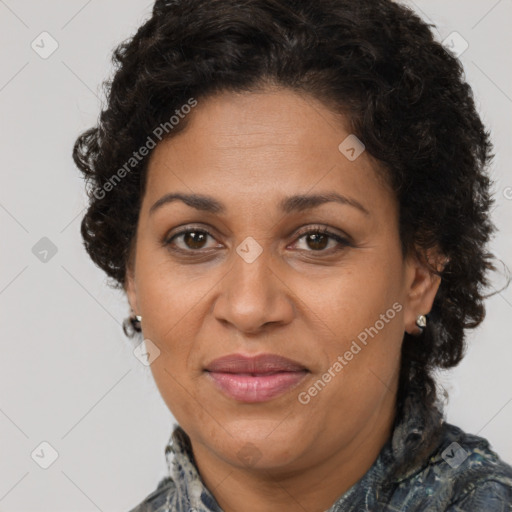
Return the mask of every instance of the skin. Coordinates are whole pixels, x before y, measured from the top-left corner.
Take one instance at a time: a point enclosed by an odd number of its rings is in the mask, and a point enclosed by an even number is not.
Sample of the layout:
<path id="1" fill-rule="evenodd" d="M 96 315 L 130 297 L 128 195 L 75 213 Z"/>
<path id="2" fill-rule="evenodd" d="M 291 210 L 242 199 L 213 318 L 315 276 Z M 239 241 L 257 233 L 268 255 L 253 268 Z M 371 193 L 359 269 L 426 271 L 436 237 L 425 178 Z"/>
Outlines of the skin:
<path id="1" fill-rule="evenodd" d="M 351 162 L 337 148 L 350 133 L 345 119 L 311 97 L 284 89 L 269 88 L 249 93 L 222 93 L 201 101 L 189 116 L 187 129 L 171 139 L 162 141 L 154 150 L 149 161 L 147 186 L 140 210 L 133 264 L 127 269 L 126 292 L 133 311 L 142 316 L 143 335 L 162 350 L 150 368 L 165 403 L 190 438 L 200 475 L 225 512 L 324 511 L 368 471 L 391 432 L 398 381 L 399 357 L 404 331 L 416 334 L 415 317 L 429 312 L 441 281 L 415 258 L 402 259 L 398 230 L 398 206 L 394 193 L 377 177 L 376 163 L 366 151 Z M 231 353 L 253 354 L 275 353 L 302 363 L 310 372 L 297 387 L 264 403 L 240 403 L 217 391 L 203 369 L 212 360 Z M 402 307 L 325 386 L 305 405 L 298 400 L 349 348 L 363 330 L 374 325 L 396 302 Z M 305 211 L 285 214 L 277 206 L 284 196 L 334 191 L 359 201 L 370 212 L 367 216 L 353 206 L 330 202 Z M 177 200 L 149 213 L 150 207 L 168 192 L 209 194 L 226 206 L 225 214 L 201 212 Z M 181 235 L 173 244 L 189 253 L 177 254 L 162 243 L 184 226 L 210 231 L 205 240 Z M 316 241 L 301 230 L 324 226 L 352 242 L 344 247 L 331 238 Z M 250 264 L 235 251 L 248 236 L 256 240 L 263 252 Z M 256 454 L 250 464 L 237 456 L 242 448 Z"/>

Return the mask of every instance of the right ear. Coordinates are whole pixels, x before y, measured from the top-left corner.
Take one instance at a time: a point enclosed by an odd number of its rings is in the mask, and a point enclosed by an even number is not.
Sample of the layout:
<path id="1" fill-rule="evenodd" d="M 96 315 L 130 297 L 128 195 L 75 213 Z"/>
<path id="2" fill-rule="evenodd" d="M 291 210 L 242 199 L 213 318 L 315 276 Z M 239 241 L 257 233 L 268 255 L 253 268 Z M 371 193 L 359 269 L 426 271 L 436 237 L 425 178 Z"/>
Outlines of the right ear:
<path id="1" fill-rule="evenodd" d="M 130 256 L 126 266 L 124 289 L 128 299 L 131 309 L 135 315 L 139 315 L 140 313 L 137 300 L 137 293 L 135 279 L 135 270 L 134 251 L 133 248 L 130 252 Z"/>

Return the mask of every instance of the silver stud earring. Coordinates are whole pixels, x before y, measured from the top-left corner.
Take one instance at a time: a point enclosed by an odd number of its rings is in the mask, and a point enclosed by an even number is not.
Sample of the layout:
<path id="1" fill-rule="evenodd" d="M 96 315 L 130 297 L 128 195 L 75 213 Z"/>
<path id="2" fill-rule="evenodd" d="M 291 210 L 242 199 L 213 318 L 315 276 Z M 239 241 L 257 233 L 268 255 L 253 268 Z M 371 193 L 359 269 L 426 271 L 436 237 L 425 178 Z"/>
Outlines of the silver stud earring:
<path id="1" fill-rule="evenodd" d="M 425 315 L 418 315 L 417 319 L 416 320 L 416 325 L 420 330 L 422 334 L 427 324 L 427 319 Z"/>
<path id="2" fill-rule="evenodd" d="M 142 320 L 142 316 L 138 315 L 135 315 L 135 319 L 139 322 L 143 321 Z"/>

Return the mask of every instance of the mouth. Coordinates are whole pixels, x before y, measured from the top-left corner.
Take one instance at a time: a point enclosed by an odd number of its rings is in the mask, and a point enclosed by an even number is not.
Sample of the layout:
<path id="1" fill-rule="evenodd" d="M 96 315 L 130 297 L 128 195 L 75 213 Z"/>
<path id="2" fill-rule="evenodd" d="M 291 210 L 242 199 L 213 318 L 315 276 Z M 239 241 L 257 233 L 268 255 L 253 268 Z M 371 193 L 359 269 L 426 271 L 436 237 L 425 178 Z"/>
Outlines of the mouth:
<path id="1" fill-rule="evenodd" d="M 213 361 L 205 367 L 205 372 L 217 389 L 230 398 L 237 401 L 249 403 L 264 402 L 283 394 L 298 386 L 301 381 L 305 378 L 309 371 L 304 365 L 290 359 L 271 354 L 263 354 L 253 357 L 249 357 L 238 354 L 232 354 Z"/>

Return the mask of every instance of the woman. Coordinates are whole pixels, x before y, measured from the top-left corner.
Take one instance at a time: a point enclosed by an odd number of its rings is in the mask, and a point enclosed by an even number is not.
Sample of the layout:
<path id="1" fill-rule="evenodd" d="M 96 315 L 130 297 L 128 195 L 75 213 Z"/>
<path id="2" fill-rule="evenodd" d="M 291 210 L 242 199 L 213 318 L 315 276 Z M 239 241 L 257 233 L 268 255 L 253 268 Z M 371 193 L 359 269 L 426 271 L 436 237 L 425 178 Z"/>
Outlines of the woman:
<path id="1" fill-rule="evenodd" d="M 464 354 L 465 329 L 479 326 L 485 315 L 483 300 L 488 271 L 494 268 L 486 246 L 495 228 L 491 220 L 488 168 L 493 147 L 476 109 L 459 61 L 435 41 L 429 28 L 410 10 L 389 0 L 180 0 L 155 3 L 152 17 L 115 52 L 116 69 L 98 125 L 78 137 L 73 157 L 89 183 L 90 206 L 81 226 L 89 256 L 125 291 L 132 311 L 125 333 L 145 338 L 143 353 L 161 394 L 177 422 L 166 452 L 172 472 L 134 511 L 441 511 L 512 510 L 512 468 L 501 460 L 486 441 L 445 422 L 433 375 L 435 369 L 457 366 Z"/>

